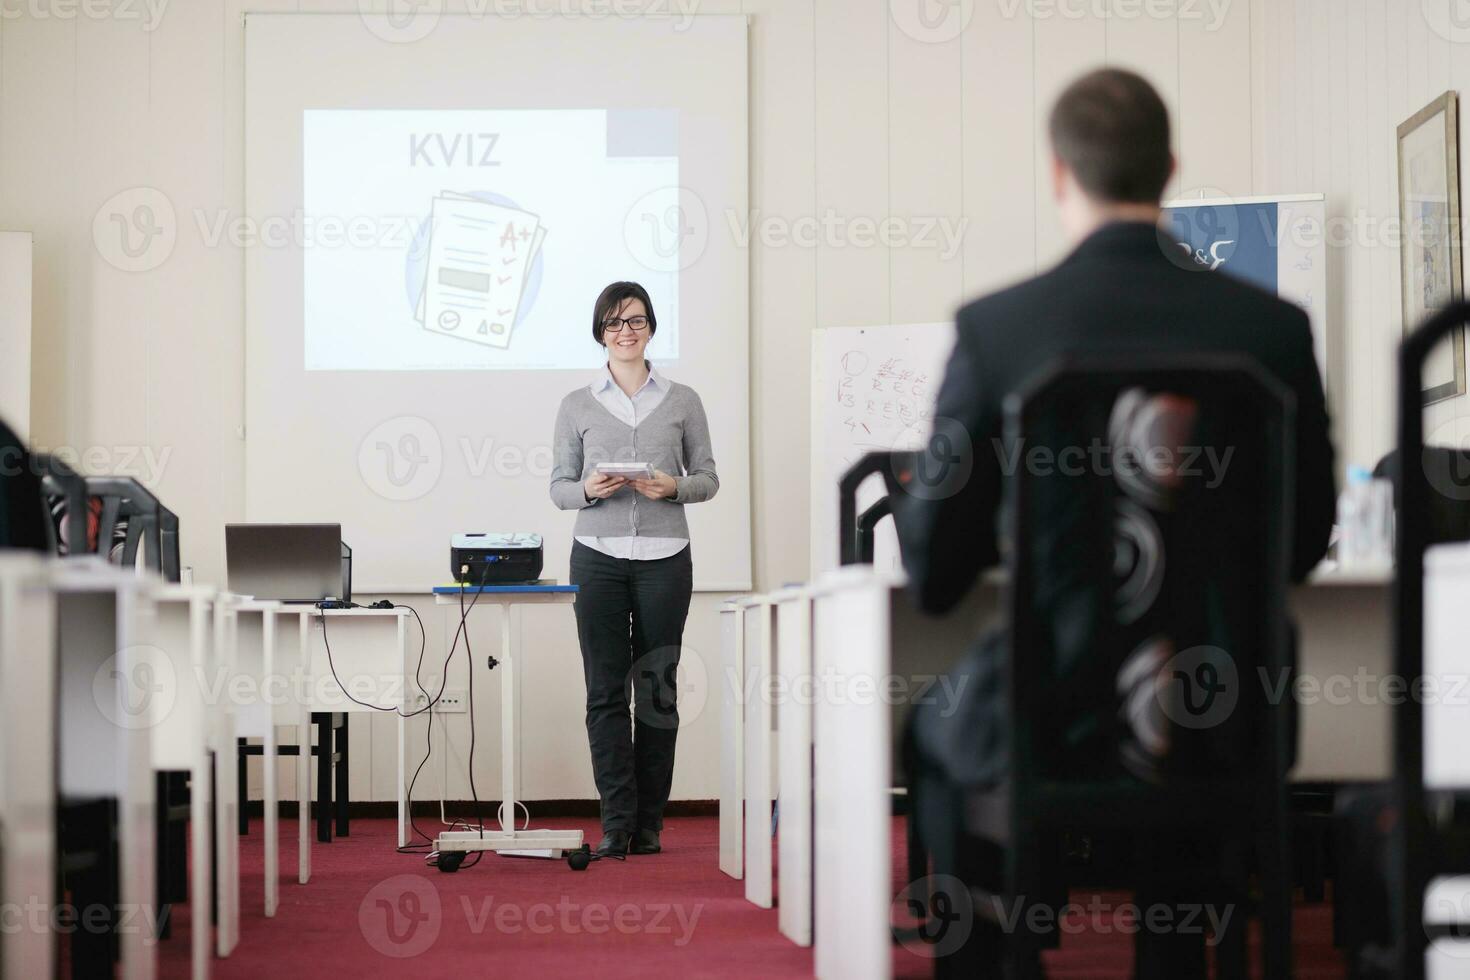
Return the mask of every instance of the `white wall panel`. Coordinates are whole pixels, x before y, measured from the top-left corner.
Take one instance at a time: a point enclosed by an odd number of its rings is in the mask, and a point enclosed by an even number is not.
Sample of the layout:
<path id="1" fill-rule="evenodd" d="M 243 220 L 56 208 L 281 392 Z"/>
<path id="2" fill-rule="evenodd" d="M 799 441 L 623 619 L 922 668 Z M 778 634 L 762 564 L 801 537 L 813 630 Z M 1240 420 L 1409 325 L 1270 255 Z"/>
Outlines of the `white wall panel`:
<path id="1" fill-rule="evenodd" d="M 1044 125 L 1052 97 L 1079 72 L 1107 63 L 1126 64 L 1153 79 L 1174 111 L 1183 182 L 1243 193 L 1311 190 L 1293 148 L 1311 143 L 1311 101 L 1319 96 L 1310 62 L 1297 64 L 1296 39 L 1310 37 L 1314 17 L 1281 0 L 1232 3 L 1225 22 L 1095 16 L 1093 5 L 1038 5 L 1034 20 L 1024 4 L 962 3 L 945 8 L 955 20 L 916 30 L 920 0 L 701 0 L 699 13 L 749 13 L 751 210 L 786 223 L 833 214 L 843 237 L 806 247 L 751 239 L 752 486 L 756 584 L 763 589 L 804 576 L 808 561 L 810 331 L 820 325 L 942 319 L 962 300 L 1032 273 L 1066 251 L 1050 200 Z M 34 440 L 49 446 L 139 445 L 153 452 L 155 486 L 182 518 L 185 559 L 205 582 L 223 578 L 223 523 L 243 517 L 243 260 L 238 248 L 201 231 L 242 216 L 244 12 L 356 11 L 354 0 L 190 0 L 169 4 L 159 25 L 23 17 L 0 19 L 0 226 L 35 231 Z M 167 260 L 143 273 L 108 265 L 92 240 L 93 217 L 112 194 L 141 185 L 164 193 L 174 210 L 177 236 Z M 556 763 L 527 775 L 527 788 L 546 798 L 592 796 L 575 683 L 549 693 L 544 716 L 528 715 L 527 737 L 549 746 Z M 919 216 L 967 227 L 961 254 L 944 261 L 935 248 L 852 244 L 853 222 Z M 714 711 L 708 709 L 683 735 L 675 795 L 713 798 Z M 448 767 L 450 796 L 466 795 L 467 716 L 456 715 L 435 732 L 436 763 L 426 768 L 417 795 L 432 797 Z M 363 724 L 353 790 L 379 794 L 392 786 L 391 717 Z M 492 786 L 499 764 L 493 680 L 478 684 L 477 784 Z M 526 627 L 562 676 L 580 665 L 568 620 Z M 1371 252 L 1374 317 L 1398 309 L 1396 257 Z M 1368 142 L 1372 190 L 1393 210 L 1392 148 Z M 1403 49 L 1364 88 L 1395 124 L 1402 108 L 1382 83 L 1404 73 Z M 716 596 L 692 610 L 687 643 L 714 650 Z M 437 609 L 418 598 L 429 632 L 428 663 L 439 664 L 445 639 Z M 1368 13 L 1396 8 L 1401 47 L 1412 0 L 1365 0 Z M 1393 41 L 1370 23 L 1363 46 Z M 527 10 L 567 10 L 563 0 L 539 0 Z M 476 631 L 476 650 L 494 637 L 489 620 Z M 422 728 L 410 738 L 410 762 L 422 751 Z M 1446 51 L 1453 72 L 1464 52 Z"/>

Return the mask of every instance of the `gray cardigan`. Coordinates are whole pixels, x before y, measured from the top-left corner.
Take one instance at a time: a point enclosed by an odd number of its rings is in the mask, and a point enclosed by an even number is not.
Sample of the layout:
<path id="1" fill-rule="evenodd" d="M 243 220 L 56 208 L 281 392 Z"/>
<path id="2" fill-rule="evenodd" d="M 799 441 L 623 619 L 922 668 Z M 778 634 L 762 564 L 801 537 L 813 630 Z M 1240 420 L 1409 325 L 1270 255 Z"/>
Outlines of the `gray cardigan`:
<path id="1" fill-rule="evenodd" d="M 563 510 L 579 510 L 573 536 L 613 537 L 630 536 L 689 538 L 683 505 L 708 500 L 716 494 L 718 483 L 706 414 L 699 396 L 688 386 L 672 382 L 663 400 L 634 428 L 609 413 L 584 385 L 563 398 L 555 422 L 550 497 Z M 647 462 L 676 479 L 677 491 L 672 499 L 650 500 L 628 485 L 607 498 L 588 502 L 583 484 L 599 462 Z"/>

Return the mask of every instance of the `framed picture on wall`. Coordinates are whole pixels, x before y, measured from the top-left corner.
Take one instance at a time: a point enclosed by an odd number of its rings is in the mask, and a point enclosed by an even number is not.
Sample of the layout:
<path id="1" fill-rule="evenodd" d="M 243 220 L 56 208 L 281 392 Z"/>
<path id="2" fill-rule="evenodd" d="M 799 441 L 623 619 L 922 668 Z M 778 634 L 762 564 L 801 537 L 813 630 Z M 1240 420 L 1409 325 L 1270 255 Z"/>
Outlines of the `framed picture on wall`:
<path id="1" fill-rule="evenodd" d="M 1397 128 L 1402 308 L 1404 333 L 1414 330 L 1429 315 L 1463 294 L 1460 249 L 1457 96 L 1452 90 L 1441 95 Z M 1425 405 L 1466 393 L 1465 337 L 1462 327 L 1427 360 L 1422 378 Z"/>

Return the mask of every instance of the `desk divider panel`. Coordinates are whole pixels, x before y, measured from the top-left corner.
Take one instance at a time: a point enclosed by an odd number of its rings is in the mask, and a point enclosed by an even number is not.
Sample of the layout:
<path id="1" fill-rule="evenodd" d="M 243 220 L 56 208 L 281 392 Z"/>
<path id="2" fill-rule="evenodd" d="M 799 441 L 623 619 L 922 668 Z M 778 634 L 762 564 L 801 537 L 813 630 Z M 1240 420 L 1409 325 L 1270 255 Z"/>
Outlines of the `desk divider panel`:
<path id="1" fill-rule="evenodd" d="M 782 681 L 776 711 L 779 813 L 778 853 L 779 883 L 778 919 L 780 931 L 800 947 L 812 945 L 812 701 L 816 691 L 812 660 L 811 596 L 801 589 L 775 595 L 776 670 Z"/>
<path id="2" fill-rule="evenodd" d="M 719 832 L 719 866 L 721 871 L 737 880 L 744 875 L 744 707 L 743 703 L 744 657 L 743 615 L 738 601 L 728 601 L 721 606 L 721 657 L 719 679 L 721 714 L 720 722 L 721 734 Z"/>
<path id="3" fill-rule="evenodd" d="M 822 679 L 824 696 L 817 697 L 814 712 L 815 973 L 824 980 L 886 980 L 892 974 L 889 919 L 891 880 L 891 759 L 890 708 L 870 693 L 879 690 L 890 669 L 890 582 L 866 569 L 833 572 L 814 602 L 815 675 Z"/>

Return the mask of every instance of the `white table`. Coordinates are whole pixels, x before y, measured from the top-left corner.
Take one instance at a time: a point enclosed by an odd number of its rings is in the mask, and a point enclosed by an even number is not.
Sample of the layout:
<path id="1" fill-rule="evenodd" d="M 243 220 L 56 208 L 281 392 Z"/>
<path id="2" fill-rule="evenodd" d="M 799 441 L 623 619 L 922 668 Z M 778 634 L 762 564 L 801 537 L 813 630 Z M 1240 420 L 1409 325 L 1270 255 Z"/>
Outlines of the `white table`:
<path id="1" fill-rule="evenodd" d="M 310 734 L 307 728 L 311 712 L 339 712 L 369 714 L 391 711 L 397 715 L 397 810 L 399 847 L 407 845 L 409 820 L 406 797 L 406 715 L 416 710 L 414 697 L 406 688 L 414 672 L 409 662 L 408 622 L 412 615 L 408 607 L 384 609 L 362 608 L 319 610 L 311 606 L 301 615 L 302 647 L 305 651 L 306 699 L 300 728 L 301 764 L 298 770 L 298 790 L 302 804 L 302 821 L 299 831 L 304 856 L 308 838 Z M 302 875 L 309 875 L 309 863 L 302 866 Z"/>
<path id="2" fill-rule="evenodd" d="M 154 699 L 163 689 L 156 676 L 157 663 L 139 628 L 139 613 L 149 605 L 152 580 L 112 567 L 100 559 L 76 557 L 52 565 L 50 580 L 56 602 L 59 722 L 56 729 L 59 743 L 58 791 L 61 803 L 111 798 L 117 801 L 119 902 L 124 908 L 147 909 L 156 905 L 154 791 L 150 740 Z M 120 976 L 129 980 L 150 980 L 156 973 L 156 938 L 146 927 L 119 931 Z"/>
<path id="3" fill-rule="evenodd" d="M 207 976 L 209 965 L 211 887 L 210 800 L 210 714 L 214 708 L 210 680 L 216 592 L 212 588 L 159 583 L 152 591 L 153 609 L 144 629 L 148 644 L 158 654 L 154 671 L 171 686 L 167 695 L 154 699 L 155 711 L 152 744 L 152 766 L 157 772 L 188 771 L 190 778 L 190 907 L 191 974 L 197 978 Z"/>
<path id="4" fill-rule="evenodd" d="M 784 696 L 778 699 L 776 710 L 778 777 L 780 812 L 778 846 L 780 877 L 779 930 L 799 946 L 812 945 L 813 868 L 812 863 L 812 713 L 815 688 L 808 683 L 813 676 L 812 620 L 813 590 L 803 587 L 782 589 L 772 595 L 775 624 L 776 670 Z"/>
<path id="5" fill-rule="evenodd" d="M 745 635 L 743 610 L 749 603 L 748 598 L 725 601 L 720 608 L 721 648 L 720 784 L 719 795 L 719 869 L 736 880 L 744 875 L 744 843 L 745 771 L 744 767 L 745 721 L 744 711 Z"/>
<path id="6" fill-rule="evenodd" d="M 42 913 L 55 906 L 56 860 L 57 747 L 55 742 L 57 698 L 56 667 L 55 600 L 50 588 L 50 569 L 55 560 L 17 552 L 0 552 L 0 823 L 5 839 L 6 858 L 0 866 L 0 902 L 29 915 L 28 902 Z M 0 974 L 9 977 L 50 977 L 55 975 L 55 936 L 47 929 L 22 928 L 9 932 L 0 943 Z"/>
<path id="7" fill-rule="evenodd" d="M 295 614 L 281 603 L 232 597 L 229 603 L 233 637 L 234 659 L 230 700 L 238 699 L 234 706 L 235 734 L 237 738 L 258 738 L 262 739 L 263 815 L 264 912 L 267 917 L 275 916 L 279 901 L 279 853 L 278 830 L 277 747 L 274 700 L 280 699 L 287 676 L 278 670 L 276 656 L 278 619 L 292 626 Z M 239 750 L 232 748 L 230 753 L 236 757 Z M 243 806 L 246 801 L 239 800 L 236 805 Z"/>
<path id="8" fill-rule="evenodd" d="M 214 762 L 216 883 L 217 899 L 216 955 L 223 958 L 232 954 L 239 940 L 239 837 L 237 831 L 239 813 L 238 780 L 239 755 L 237 745 L 236 712 L 228 686 L 235 673 L 236 637 L 236 618 L 231 596 L 220 594 L 214 603 L 213 640 L 209 647 L 206 684 L 211 692 L 207 732 Z"/>
<path id="9" fill-rule="evenodd" d="M 776 792 L 773 768 L 775 747 L 772 735 L 772 725 L 775 705 L 772 688 L 776 660 L 773 603 L 769 596 L 757 596 L 741 604 L 740 615 L 744 643 L 743 714 L 744 819 L 745 899 L 762 908 L 773 907 L 773 893 L 771 815 Z"/>
<path id="10" fill-rule="evenodd" d="M 890 889 L 889 823 L 897 744 L 908 702 L 930 677 L 946 669 L 984 627 L 1000 616 L 1002 576 L 989 574 L 957 613 L 940 620 L 919 616 L 902 597 L 899 578 L 861 566 L 836 570 L 812 585 L 726 602 L 722 614 L 721 870 L 747 880 L 747 898 L 763 906 L 770 887 L 769 825 L 752 826 L 775 795 L 781 802 L 781 931 L 798 943 L 815 935 L 818 976 L 885 976 Z M 1341 697 L 1342 686 L 1364 675 L 1375 680 L 1389 676 L 1392 583 L 1387 571 L 1323 569 L 1291 594 L 1292 609 L 1299 626 L 1300 741 L 1293 781 L 1309 783 L 1384 779 L 1389 772 L 1390 706 L 1381 700 Z M 771 727 L 770 699 L 760 695 L 772 673 L 781 680 L 776 706 L 777 792 L 760 781 Z M 899 698 L 884 696 L 883 685 L 889 678 L 902 683 Z"/>
<path id="11" fill-rule="evenodd" d="M 579 830 L 532 830 L 516 828 L 516 803 L 519 798 L 517 781 L 520 744 L 518 724 L 519 697 L 520 607 L 527 604 L 572 603 L 576 596 L 577 586 L 542 583 L 530 585 L 435 587 L 436 604 L 446 608 L 446 625 L 464 600 L 466 611 L 491 605 L 501 607 L 501 638 L 498 669 L 504 672 L 501 678 L 502 803 L 499 817 L 500 831 L 442 831 L 437 839 L 441 871 L 455 871 L 464 854 L 474 851 L 509 851 L 532 852 L 558 858 L 564 852 L 581 848 L 584 834 Z M 453 642 L 455 629 L 446 629 L 447 642 Z M 446 861 L 445 855 L 459 855 Z"/>

